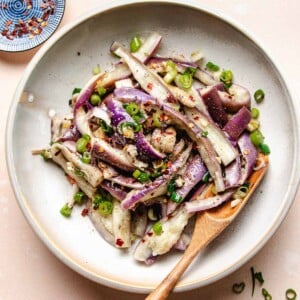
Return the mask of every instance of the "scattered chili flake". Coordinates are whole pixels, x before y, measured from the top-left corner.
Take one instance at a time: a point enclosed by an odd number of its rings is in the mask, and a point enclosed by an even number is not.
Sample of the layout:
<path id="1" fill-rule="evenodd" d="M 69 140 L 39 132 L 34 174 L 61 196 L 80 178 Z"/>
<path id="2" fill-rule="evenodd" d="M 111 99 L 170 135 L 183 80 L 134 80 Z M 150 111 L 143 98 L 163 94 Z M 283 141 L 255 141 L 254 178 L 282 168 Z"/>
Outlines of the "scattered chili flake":
<path id="1" fill-rule="evenodd" d="M 71 176 L 67 175 L 66 174 L 67 180 L 71 183 L 69 184 L 73 184 L 72 185 L 76 183 L 76 182 Z"/>
<path id="2" fill-rule="evenodd" d="M 152 83 L 148 83 L 147 86 L 148 89 L 151 90 L 153 89 L 153 84 Z"/>
<path id="3" fill-rule="evenodd" d="M 88 213 L 88 209 L 86 208 L 84 208 L 81 213 L 81 214 L 84 218 Z"/>
<path id="4" fill-rule="evenodd" d="M 124 244 L 124 241 L 122 239 L 118 238 L 117 240 L 116 238 L 116 245 L 120 247 Z"/>

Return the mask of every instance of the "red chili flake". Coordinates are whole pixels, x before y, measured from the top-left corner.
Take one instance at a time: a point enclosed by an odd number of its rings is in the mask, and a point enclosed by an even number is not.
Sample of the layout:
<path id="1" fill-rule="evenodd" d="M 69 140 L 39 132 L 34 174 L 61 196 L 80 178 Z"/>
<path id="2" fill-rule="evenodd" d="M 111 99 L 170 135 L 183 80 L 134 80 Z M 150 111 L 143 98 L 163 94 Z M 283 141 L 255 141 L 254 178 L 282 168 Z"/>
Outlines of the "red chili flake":
<path id="1" fill-rule="evenodd" d="M 199 120 L 199 116 L 194 116 L 194 120 Z"/>
<path id="2" fill-rule="evenodd" d="M 148 89 L 151 90 L 153 89 L 153 84 L 152 83 L 148 83 L 147 86 Z"/>
<path id="3" fill-rule="evenodd" d="M 74 180 L 71 176 L 70 176 L 66 174 L 67 179 L 72 185 L 75 184 L 76 184 L 75 178 Z"/>
<path id="4" fill-rule="evenodd" d="M 81 213 L 81 214 L 84 218 L 88 213 L 88 209 L 86 208 L 84 208 Z"/>
<path id="5" fill-rule="evenodd" d="M 170 161 L 168 161 L 166 165 L 169 169 L 172 165 L 172 162 Z"/>
<path id="6" fill-rule="evenodd" d="M 148 236 L 152 236 L 153 234 L 153 232 L 148 232 L 147 234 Z"/>
<path id="7" fill-rule="evenodd" d="M 124 244 L 124 241 L 122 239 L 118 238 L 116 241 L 116 245 L 120 247 Z"/>
<path id="8" fill-rule="evenodd" d="M 193 96 L 191 95 L 189 95 L 189 99 L 194 102 L 195 102 L 195 100 Z"/>
<path id="9" fill-rule="evenodd" d="M 8 32 L 8 29 L 6 28 L 4 28 L 1 33 L 3 35 L 1 36 L 6 36 Z"/>

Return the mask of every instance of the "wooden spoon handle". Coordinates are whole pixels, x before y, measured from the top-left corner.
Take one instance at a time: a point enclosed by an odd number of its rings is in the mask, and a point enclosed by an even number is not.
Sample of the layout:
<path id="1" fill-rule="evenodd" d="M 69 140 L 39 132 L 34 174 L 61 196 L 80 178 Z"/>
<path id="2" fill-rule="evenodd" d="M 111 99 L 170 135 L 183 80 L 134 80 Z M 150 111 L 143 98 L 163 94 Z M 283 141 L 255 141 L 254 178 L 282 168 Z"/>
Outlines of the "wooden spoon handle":
<path id="1" fill-rule="evenodd" d="M 171 272 L 165 278 L 145 299 L 146 300 L 165 300 L 176 285 L 179 280 L 192 261 L 199 252 L 200 251 L 186 251 L 182 257 Z M 203 247 L 205 247 L 205 244 L 203 244 Z"/>

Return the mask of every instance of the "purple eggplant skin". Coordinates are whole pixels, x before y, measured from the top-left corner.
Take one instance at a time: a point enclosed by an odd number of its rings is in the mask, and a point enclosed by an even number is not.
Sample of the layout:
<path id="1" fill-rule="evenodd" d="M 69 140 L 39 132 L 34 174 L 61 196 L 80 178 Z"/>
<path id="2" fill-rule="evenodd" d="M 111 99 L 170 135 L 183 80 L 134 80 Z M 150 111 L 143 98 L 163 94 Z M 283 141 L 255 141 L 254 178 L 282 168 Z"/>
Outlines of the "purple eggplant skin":
<path id="1" fill-rule="evenodd" d="M 127 194 L 126 198 L 122 202 L 122 209 L 131 209 L 135 207 L 137 203 L 146 201 L 152 198 L 157 197 L 167 192 L 167 186 L 172 177 L 177 173 L 179 169 L 183 167 L 187 160 L 191 152 L 192 148 L 192 144 L 189 144 L 187 148 L 183 151 L 175 162 L 170 166 L 172 167 L 167 168 L 163 175 L 154 180 L 152 183 L 144 185 L 146 186 L 139 190 L 133 190 Z"/>
<path id="2" fill-rule="evenodd" d="M 143 157 L 146 157 L 150 159 L 157 160 L 162 160 L 164 157 L 165 159 L 165 154 L 161 153 L 158 151 L 146 140 L 144 135 L 140 132 L 139 132 L 137 133 L 136 134 L 136 145 L 138 153 Z"/>
<path id="3" fill-rule="evenodd" d="M 227 123 L 228 119 L 227 115 L 223 107 L 223 105 L 217 89 L 215 86 L 211 86 L 213 87 L 209 87 L 200 90 L 201 97 L 202 97 L 210 115 L 214 121 L 222 127 Z"/>
<path id="4" fill-rule="evenodd" d="M 115 198 L 120 201 L 121 201 L 125 198 L 127 194 L 126 191 L 125 191 L 116 185 L 109 181 L 105 180 L 100 184 L 101 187 L 107 191 Z"/>
<path id="5" fill-rule="evenodd" d="M 228 93 L 221 90 L 220 89 L 218 93 L 219 95 L 223 106 L 228 113 L 235 113 L 239 111 L 242 107 L 245 107 L 250 108 L 250 103 L 251 97 L 249 91 L 245 88 L 241 86 L 236 84 L 232 84 L 232 86 L 228 89 Z"/>
<path id="6" fill-rule="evenodd" d="M 128 103 L 132 102 L 136 102 L 137 104 L 144 105 L 152 105 L 156 104 L 156 102 L 154 98 L 148 94 L 138 89 L 127 87 L 123 87 L 114 90 L 114 94 L 115 98 L 122 102 Z"/>
<path id="7" fill-rule="evenodd" d="M 251 141 L 249 134 L 246 132 L 242 134 L 238 140 L 238 146 L 240 150 L 244 162 L 244 166 L 242 169 L 242 173 L 240 181 L 240 184 L 244 184 L 247 179 L 251 174 L 256 163 L 257 158 L 258 156 L 258 152 L 256 148 Z"/>
<path id="8" fill-rule="evenodd" d="M 73 141 L 77 141 L 80 137 L 81 135 L 76 126 L 73 125 L 69 130 L 67 130 L 59 140 L 60 142 Z"/>
<path id="9" fill-rule="evenodd" d="M 195 186 L 200 182 L 204 175 L 207 171 L 207 169 L 202 160 L 200 156 L 201 155 L 196 155 L 188 164 L 187 168 L 183 176 L 184 181 L 184 185 L 180 188 L 176 190 L 177 194 L 182 197 L 182 200 L 186 199 L 185 198 L 192 189 Z M 167 213 L 168 214 L 172 213 L 176 208 L 179 204 L 172 201 L 171 200 L 168 204 Z"/>
<path id="10" fill-rule="evenodd" d="M 229 135 L 232 140 L 236 141 L 242 133 L 246 128 L 251 119 L 251 114 L 249 110 L 245 107 L 243 106 L 226 124 L 223 128 L 224 131 Z"/>

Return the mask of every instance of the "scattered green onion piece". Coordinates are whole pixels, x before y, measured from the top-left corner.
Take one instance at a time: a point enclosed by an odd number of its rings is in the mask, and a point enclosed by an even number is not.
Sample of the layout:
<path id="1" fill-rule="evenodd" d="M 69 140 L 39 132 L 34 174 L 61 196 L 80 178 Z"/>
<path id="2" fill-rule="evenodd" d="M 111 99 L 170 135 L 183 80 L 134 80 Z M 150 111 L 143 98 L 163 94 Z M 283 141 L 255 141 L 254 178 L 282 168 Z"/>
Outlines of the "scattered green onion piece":
<path id="1" fill-rule="evenodd" d="M 101 201 L 98 206 L 98 212 L 103 216 L 107 216 L 111 214 L 113 210 L 113 203 L 111 201 L 103 200 L 105 201 Z"/>
<path id="2" fill-rule="evenodd" d="M 156 171 L 152 173 L 150 173 L 150 177 L 152 178 L 156 178 L 160 176 L 161 174 L 161 172 Z"/>
<path id="3" fill-rule="evenodd" d="M 233 74 L 231 70 L 225 70 L 223 71 L 222 72 L 220 77 L 220 81 L 224 83 L 225 87 L 228 88 L 232 85 L 233 81 Z"/>
<path id="4" fill-rule="evenodd" d="M 49 151 L 45 150 L 42 150 L 42 152 L 40 154 L 42 158 L 46 161 L 50 160 L 51 158 L 51 153 L 50 155 Z"/>
<path id="5" fill-rule="evenodd" d="M 206 172 L 203 176 L 201 180 L 202 182 L 207 183 L 209 181 L 210 177 L 211 177 L 209 172 Z"/>
<path id="6" fill-rule="evenodd" d="M 101 100 L 101 97 L 97 94 L 92 94 L 90 98 L 90 100 L 91 104 L 95 106 L 100 104 Z"/>
<path id="7" fill-rule="evenodd" d="M 60 212 L 63 216 L 68 218 L 69 217 L 70 217 L 72 212 L 72 208 L 70 208 L 66 203 L 60 210 Z"/>
<path id="8" fill-rule="evenodd" d="M 263 143 L 259 145 L 259 149 L 263 154 L 268 155 L 272 152 L 271 151 L 268 145 Z"/>
<path id="9" fill-rule="evenodd" d="M 133 52 L 137 52 L 140 47 L 141 47 L 142 43 L 141 39 L 137 36 L 136 36 L 131 40 L 130 45 L 130 51 Z"/>
<path id="10" fill-rule="evenodd" d="M 259 120 L 253 118 L 252 117 L 250 121 L 247 125 L 247 130 L 251 132 L 252 132 L 259 128 L 260 126 L 260 124 Z"/>
<path id="11" fill-rule="evenodd" d="M 232 289 L 233 292 L 237 294 L 238 294 L 242 293 L 245 287 L 245 283 L 243 282 L 239 282 L 241 283 L 237 283 L 233 284 Z"/>
<path id="12" fill-rule="evenodd" d="M 175 63 L 173 61 L 169 60 L 168 62 L 167 60 L 166 66 L 166 70 L 167 72 L 163 79 L 166 83 L 170 83 L 175 79 L 177 75 L 177 71 Z"/>
<path id="13" fill-rule="evenodd" d="M 161 120 L 160 122 L 160 118 L 161 114 L 159 112 L 155 112 L 152 117 L 153 119 L 153 126 L 156 127 L 160 128 L 162 125 Z"/>
<path id="14" fill-rule="evenodd" d="M 286 299 L 289 300 L 296 300 L 297 296 L 297 295 L 296 291 L 290 288 L 291 289 L 287 289 L 286 292 Z"/>
<path id="15" fill-rule="evenodd" d="M 263 102 L 265 95 L 264 91 L 261 89 L 258 89 L 256 92 L 255 90 L 254 97 L 255 100 L 257 104 L 258 102 L 258 104 Z"/>
<path id="16" fill-rule="evenodd" d="M 100 86 L 97 88 L 97 91 L 100 96 L 100 97 L 105 95 L 107 91 L 104 87 Z"/>
<path id="17" fill-rule="evenodd" d="M 254 277 L 258 280 L 261 285 L 264 283 L 264 279 L 262 273 L 263 272 L 256 272 L 254 275 Z"/>
<path id="18" fill-rule="evenodd" d="M 132 117 L 134 121 L 138 124 L 143 117 L 143 115 L 141 114 L 135 114 L 137 115 L 133 115 Z"/>
<path id="19" fill-rule="evenodd" d="M 83 134 L 82 137 L 83 138 L 88 141 L 92 140 L 91 139 L 91 137 L 87 134 Z"/>
<path id="20" fill-rule="evenodd" d="M 253 298 L 255 287 L 255 274 L 254 269 L 252 266 L 250 270 L 251 270 L 252 285 L 252 296 Z"/>
<path id="21" fill-rule="evenodd" d="M 136 179 L 138 179 L 139 175 L 140 177 L 141 171 L 137 169 L 133 172 L 132 176 Z"/>
<path id="22" fill-rule="evenodd" d="M 209 61 L 208 63 L 207 61 L 206 67 L 207 69 L 213 72 L 215 72 L 219 71 L 220 67 Z"/>
<path id="23" fill-rule="evenodd" d="M 113 132 L 113 128 L 107 124 L 104 120 L 101 120 L 101 121 L 100 125 L 102 130 L 107 133 L 111 133 Z"/>
<path id="24" fill-rule="evenodd" d="M 255 108 L 252 108 L 251 110 L 251 114 L 252 118 L 257 119 L 259 116 L 259 112 L 260 114 L 259 109 Z"/>
<path id="25" fill-rule="evenodd" d="M 242 199 L 246 196 L 248 192 L 248 188 L 244 186 L 240 186 L 234 194 L 233 197 L 235 199 Z"/>
<path id="26" fill-rule="evenodd" d="M 171 180 L 168 185 L 167 188 L 168 193 L 170 194 L 175 191 L 176 187 L 175 179 L 174 178 L 172 179 Z"/>
<path id="27" fill-rule="evenodd" d="M 161 235 L 163 231 L 163 230 L 161 222 L 156 222 L 153 226 L 152 228 L 154 233 L 156 234 L 154 235 Z"/>
<path id="28" fill-rule="evenodd" d="M 136 115 L 140 110 L 137 104 L 133 102 L 131 103 L 130 103 L 126 105 L 125 104 L 125 108 L 127 112 L 130 116 Z"/>
<path id="29" fill-rule="evenodd" d="M 170 197 L 173 202 L 179 203 L 183 200 L 182 196 L 177 193 L 174 191 L 171 193 L 171 197 Z"/>
<path id="30" fill-rule="evenodd" d="M 87 143 L 88 145 L 88 140 L 83 137 L 82 137 L 78 139 L 76 143 L 76 151 L 80 153 L 84 153 L 86 151 Z"/>
<path id="31" fill-rule="evenodd" d="M 192 75 L 193 77 L 195 73 L 196 73 L 197 69 L 193 67 L 187 67 L 187 68 L 184 73 L 188 73 Z"/>
<path id="32" fill-rule="evenodd" d="M 249 189 L 251 185 L 252 184 L 248 181 L 244 183 L 243 186 Z"/>
<path id="33" fill-rule="evenodd" d="M 149 174 L 145 172 L 141 172 L 141 173 L 138 177 L 137 179 L 141 182 L 144 183 L 148 181 L 150 177 L 150 176 Z"/>
<path id="34" fill-rule="evenodd" d="M 272 295 L 270 294 L 269 293 L 265 288 L 262 288 L 262 295 L 264 296 L 265 300 L 272 300 Z"/>
<path id="35" fill-rule="evenodd" d="M 78 191 L 78 192 L 74 194 L 73 198 L 76 203 L 80 205 L 82 204 L 85 196 L 84 192 L 80 191 Z"/>
<path id="36" fill-rule="evenodd" d="M 187 90 L 191 88 L 193 82 L 193 78 L 191 74 L 187 72 L 186 72 L 181 75 L 177 75 L 176 80 L 178 82 L 176 82 L 179 86 L 179 87 Z"/>
<path id="37" fill-rule="evenodd" d="M 84 177 L 84 175 L 85 175 L 83 171 L 82 172 L 79 168 L 75 168 L 74 172 L 75 174 L 76 175 L 80 177 Z"/>
<path id="38" fill-rule="evenodd" d="M 99 206 L 99 205 L 103 200 L 102 196 L 99 194 L 95 194 L 93 198 L 93 206 L 96 210 Z"/>
<path id="39" fill-rule="evenodd" d="M 142 127 L 140 124 L 137 124 L 133 122 L 125 122 L 121 124 L 121 130 L 123 133 L 123 129 L 124 127 L 129 128 L 127 127 L 132 128 L 133 131 L 136 132 L 140 131 Z"/>
<path id="40" fill-rule="evenodd" d="M 99 64 L 93 68 L 92 71 L 93 75 L 96 75 L 100 73 L 101 72 L 101 68 L 100 68 Z"/>
<path id="41" fill-rule="evenodd" d="M 86 151 L 87 152 L 84 152 L 81 159 L 83 163 L 90 164 L 91 162 L 91 153 Z"/>
<path id="42" fill-rule="evenodd" d="M 80 88 L 74 88 L 72 92 L 72 95 L 80 93 L 82 89 Z"/>
<path id="43" fill-rule="evenodd" d="M 205 139 L 208 135 L 208 131 L 202 131 L 201 133 L 201 137 L 205 137 Z"/>
<path id="44" fill-rule="evenodd" d="M 256 131 L 251 132 L 250 137 L 251 140 L 254 145 L 258 147 L 258 146 L 264 142 L 264 137 L 260 130 L 258 129 L 254 130 Z"/>

